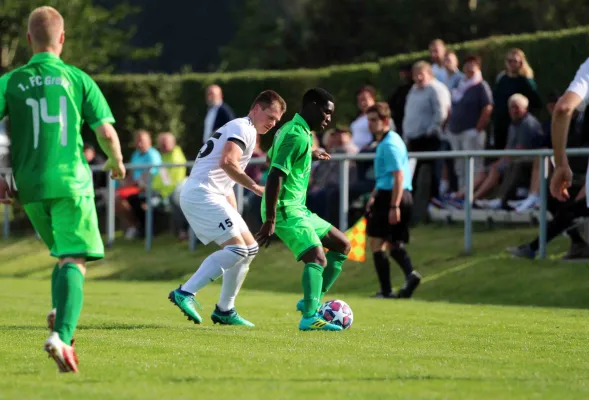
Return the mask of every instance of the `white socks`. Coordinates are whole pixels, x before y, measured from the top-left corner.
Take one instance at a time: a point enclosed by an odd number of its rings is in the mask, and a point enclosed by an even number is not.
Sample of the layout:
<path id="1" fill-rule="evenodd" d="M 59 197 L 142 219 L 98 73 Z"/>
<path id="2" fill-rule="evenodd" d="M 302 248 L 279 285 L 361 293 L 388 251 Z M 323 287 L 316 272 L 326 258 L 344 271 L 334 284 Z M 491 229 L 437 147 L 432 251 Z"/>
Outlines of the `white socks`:
<path id="1" fill-rule="evenodd" d="M 248 247 L 248 256 L 240 261 L 232 268 L 225 271 L 223 275 L 222 287 L 219 302 L 216 304 L 221 311 L 228 311 L 234 308 L 235 304 L 235 299 L 242 285 L 249 270 L 249 266 L 258 252 L 259 248 L 257 244 Z"/>
<path id="2" fill-rule="evenodd" d="M 224 274 L 224 272 L 230 269 L 240 262 L 249 258 L 249 250 L 246 246 L 236 245 L 230 245 L 213 253 L 204 260 L 198 270 L 193 275 L 181 288 L 183 291 L 195 293 Z"/>

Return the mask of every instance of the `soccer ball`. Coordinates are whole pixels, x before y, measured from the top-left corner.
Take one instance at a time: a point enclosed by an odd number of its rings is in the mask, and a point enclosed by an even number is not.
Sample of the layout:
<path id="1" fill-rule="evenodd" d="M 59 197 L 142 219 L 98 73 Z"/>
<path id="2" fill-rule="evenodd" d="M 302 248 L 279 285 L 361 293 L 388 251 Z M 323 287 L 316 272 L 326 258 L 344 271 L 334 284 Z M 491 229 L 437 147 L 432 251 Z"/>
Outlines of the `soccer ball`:
<path id="1" fill-rule="evenodd" d="M 322 305 L 319 312 L 322 317 L 327 321 L 333 324 L 340 326 L 344 329 L 347 329 L 351 327 L 353 320 L 353 313 L 351 307 L 347 303 L 342 300 L 335 299 L 327 301 Z"/>

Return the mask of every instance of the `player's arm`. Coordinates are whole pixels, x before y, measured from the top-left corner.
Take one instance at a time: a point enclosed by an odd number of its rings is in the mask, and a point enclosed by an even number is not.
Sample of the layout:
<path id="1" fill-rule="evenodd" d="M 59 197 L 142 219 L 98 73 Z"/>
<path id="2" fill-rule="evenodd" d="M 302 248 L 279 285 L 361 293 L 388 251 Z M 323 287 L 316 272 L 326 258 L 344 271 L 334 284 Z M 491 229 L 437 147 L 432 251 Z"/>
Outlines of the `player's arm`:
<path id="1" fill-rule="evenodd" d="M 124 179 L 126 172 L 123 162 L 123 158 L 121 150 L 120 141 L 117 133 L 114 127 L 109 123 L 105 123 L 95 127 L 94 130 L 100 147 L 108 159 L 105 165 L 105 170 L 110 170 L 114 179 Z"/>
<path id="2" fill-rule="evenodd" d="M 286 176 L 285 172 L 277 168 L 271 168 L 270 172 L 267 178 L 265 191 L 266 209 L 266 221 L 274 223 L 276 219 L 276 208 L 280 191 L 282 186 L 283 181 Z"/>
<path id="3" fill-rule="evenodd" d="M 554 109 L 552 118 L 551 133 L 553 147 L 556 167 L 564 166 L 568 166 L 568 160 L 566 154 L 566 145 L 568 137 L 568 133 L 573 113 L 581 104 L 583 100 L 577 93 L 568 90 L 558 101 Z"/>
<path id="4" fill-rule="evenodd" d="M 249 177 L 241 167 L 239 162 L 245 148 L 245 143 L 237 139 L 230 138 L 225 144 L 222 153 L 219 163 L 219 167 L 226 172 L 229 177 L 237 183 L 253 192 L 259 196 L 262 196 L 264 192 L 264 188 L 256 183 L 254 180 Z"/>
<path id="5" fill-rule="evenodd" d="M 391 200 L 391 208 L 399 208 L 401 203 L 403 194 L 403 190 L 404 174 L 402 169 L 397 170 L 392 172 L 394 181 L 393 186 Z"/>

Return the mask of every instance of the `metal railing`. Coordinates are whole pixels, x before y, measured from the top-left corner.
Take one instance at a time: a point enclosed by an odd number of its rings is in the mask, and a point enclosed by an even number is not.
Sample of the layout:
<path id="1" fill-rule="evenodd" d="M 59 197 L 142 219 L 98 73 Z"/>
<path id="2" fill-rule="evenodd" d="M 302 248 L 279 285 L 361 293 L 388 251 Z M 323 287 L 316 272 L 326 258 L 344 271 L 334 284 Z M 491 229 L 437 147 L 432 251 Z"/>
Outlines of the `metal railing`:
<path id="1" fill-rule="evenodd" d="M 464 250 L 466 254 L 472 254 L 472 211 L 474 184 L 474 158 L 523 157 L 540 157 L 540 179 L 539 248 L 539 258 L 546 258 L 546 252 L 547 200 L 548 196 L 547 179 L 549 170 L 548 165 L 549 159 L 553 154 L 552 150 L 495 150 L 491 151 L 459 151 L 437 152 L 420 152 L 410 153 L 408 157 L 420 160 L 447 159 L 462 159 L 465 164 L 466 185 L 465 190 L 464 213 Z M 336 154 L 332 156 L 332 162 L 338 162 L 340 171 L 339 194 L 339 229 L 345 231 L 348 226 L 347 222 L 349 207 L 349 177 L 350 161 L 373 161 L 375 153 L 364 153 L 354 155 Z M 113 247 L 115 240 L 115 181 L 108 179 L 107 204 L 107 247 Z M 153 242 L 153 213 L 154 209 L 151 201 L 147 201 L 147 207 L 145 221 L 145 250 L 150 252 Z M 6 240 L 10 234 L 9 206 L 5 205 L 4 210 L 3 236 Z M 236 184 L 236 195 L 239 211 L 243 211 L 244 188 Z M 580 148 L 567 150 L 568 156 L 589 156 L 589 148 Z M 146 185 L 146 198 L 151 199 L 153 195 L 151 174 L 148 174 Z M 148 169 L 154 166 L 150 164 L 126 164 L 128 171 L 139 169 Z M 195 162 L 189 162 L 185 164 L 164 164 L 157 166 L 166 168 L 179 167 L 191 167 Z M 190 228 L 189 248 L 193 251 L 196 247 L 196 239 L 194 233 Z M 265 158 L 257 158 L 250 161 L 250 165 L 260 165 L 266 162 Z M 0 174 L 11 174 L 11 169 L 0 169 Z M 101 167 L 93 167 L 92 171 L 98 171 Z"/>

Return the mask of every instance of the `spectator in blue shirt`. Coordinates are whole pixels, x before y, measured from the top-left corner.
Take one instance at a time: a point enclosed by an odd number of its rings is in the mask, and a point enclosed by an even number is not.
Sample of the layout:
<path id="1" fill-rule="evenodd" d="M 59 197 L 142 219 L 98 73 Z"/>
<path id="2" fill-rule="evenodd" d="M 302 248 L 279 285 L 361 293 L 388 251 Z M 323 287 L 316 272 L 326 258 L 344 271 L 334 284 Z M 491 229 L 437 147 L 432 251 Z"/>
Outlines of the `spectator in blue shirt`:
<path id="1" fill-rule="evenodd" d="M 374 163 L 374 169 L 376 185 L 367 205 L 367 232 L 381 289 L 375 298 L 406 298 L 410 297 L 419 284 L 421 279 L 420 275 L 414 270 L 405 246 L 409 241 L 409 226 L 411 219 L 412 201 L 412 173 L 405 144 L 399 135 L 390 128 L 391 111 L 387 103 L 382 102 L 376 104 L 368 109 L 367 113 L 369 128 L 374 135 L 378 142 Z M 399 290 L 398 297 L 393 291 L 391 286 L 388 255 L 384 252 L 388 244 L 391 257 L 398 263 L 405 275 L 405 285 Z"/>
<path id="2" fill-rule="evenodd" d="M 152 147 L 152 141 L 150 133 L 145 130 L 140 130 L 135 133 L 135 145 L 136 149 L 130 159 L 131 171 L 121 187 L 117 189 L 117 195 L 115 201 L 115 212 L 125 226 L 125 238 L 130 240 L 136 238 L 143 226 L 144 216 L 143 204 L 146 200 L 144 191 L 148 184 L 149 174 L 152 178 L 160 172 L 158 166 L 162 164 L 162 159 L 160 154 L 156 149 Z M 143 164 L 151 164 L 155 166 L 148 169 L 144 168 L 139 168 L 133 169 L 132 165 L 140 165 Z"/>

